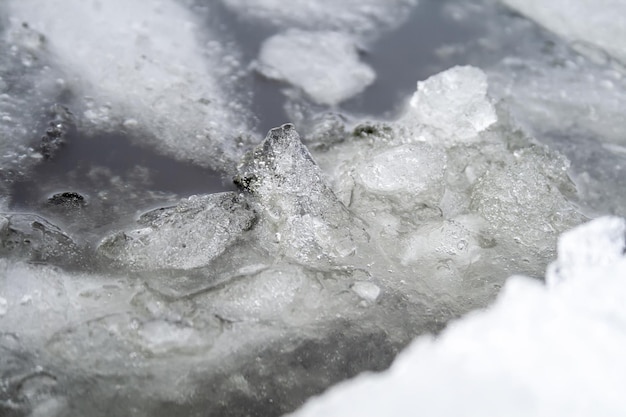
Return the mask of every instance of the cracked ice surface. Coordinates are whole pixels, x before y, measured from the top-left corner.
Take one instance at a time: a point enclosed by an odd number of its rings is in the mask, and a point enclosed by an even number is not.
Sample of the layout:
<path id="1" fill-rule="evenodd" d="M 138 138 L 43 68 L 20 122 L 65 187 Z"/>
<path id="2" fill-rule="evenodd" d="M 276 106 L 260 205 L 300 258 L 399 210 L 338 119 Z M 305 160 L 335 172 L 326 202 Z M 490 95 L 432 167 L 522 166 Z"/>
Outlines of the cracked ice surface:
<path id="1" fill-rule="evenodd" d="M 389 370 L 377 375 L 364 375 L 333 388 L 320 397 L 310 400 L 301 410 L 289 416 L 414 416 L 416 409 L 427 415 L 456 416 L 510 415 L 515 416 L 542 415 L 595 415 L 618 416 L 623 414 L 626 402 L 619 388 L 626 384 L 626 364 L 622 352 L 626 339 L 624 335 L 626 312 L 624 297 L 626 290 L 626 223 L 623 218 L 603 217 L 563 234 L 559 241 L 558 259 L 549 267 L 546 277 L 549 286 L 522 276 L 510 278 L 495 304 L 485 311 L 472 315 L 453 324 L 436 339 L 428 336 L 419 338 L 400 355 Z M 584 396 L 572 395 L 572 392 L 584 392 Z"/>

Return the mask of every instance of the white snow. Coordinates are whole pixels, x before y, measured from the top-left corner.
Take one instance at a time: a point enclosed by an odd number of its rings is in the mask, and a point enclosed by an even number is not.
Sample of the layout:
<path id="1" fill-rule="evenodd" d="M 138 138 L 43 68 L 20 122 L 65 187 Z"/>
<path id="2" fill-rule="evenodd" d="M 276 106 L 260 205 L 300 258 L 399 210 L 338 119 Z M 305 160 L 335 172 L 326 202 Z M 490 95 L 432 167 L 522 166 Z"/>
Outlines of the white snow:
<path id="1" fill-rule="evenodd" d="M 588 53 L 590 48 L 599 48 L 626 64 L 626 43 L 622 40 L 626 38 L 626 3 L 621 0 L 559 0 L 547 2 L 540 0 L 501 0 L 506 4 L 551 30 L 577 46 Z"/>
<path id="2" fill-rule="evenodd" d="M 387 415 L 400 417 L 419 415 L 438 416 L 476 416 L 495 415 L 518 416 L 621 416 L 626 408 L 623 388 L 626 384 L 626 362 L 623 351 L 626 341 L 626 250 L 625 220 L 618 218 L 600 218 L 563 235 L 559 245 L 559 258 L 548 273 L 548 281 L 555 272 L 560 270 L 562 280 L 548 287 L 535 280 L 519 276 L 510 278 L 496 303 L 486 311 L 473 314 L 453 324 L 438 338 L 420 337 L 397 358 L 391 369 L 380 374 L 365 374 L 331 389 L 322 396 L 312 399 L 301 409 L 289 416 L 363 417 Z M 609 252 L 610 256 L 598 257 L 600 248 Z"/>
<path id="3" fill-rule="evenodd" d="M 375 73 L 370 67 L 360 61 L 355 40 L 349 35 L 339 32 L 312 32 L 292 29 L 268 38 L 263 44 L 260 51 L 258 70 L 267 77 L 287 82 L 303 91 L 317 103 L 334 106 L 364 91 L 375 80 Z"/>

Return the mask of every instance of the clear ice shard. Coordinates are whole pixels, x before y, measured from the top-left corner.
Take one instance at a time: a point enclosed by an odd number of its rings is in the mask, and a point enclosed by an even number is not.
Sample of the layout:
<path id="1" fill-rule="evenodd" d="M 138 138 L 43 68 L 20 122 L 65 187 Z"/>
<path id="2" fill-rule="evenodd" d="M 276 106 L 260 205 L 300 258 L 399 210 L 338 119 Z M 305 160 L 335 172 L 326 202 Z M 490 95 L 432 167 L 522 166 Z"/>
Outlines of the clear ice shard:
<path id="1" fill-rule="evenodd" d="M 339 32 L 313 32 L 291 29 L 266 39 L 259 53 L 257 69 L 268 78 L 284 81 L 301 90 L 316 103 L 335 106 L 341 102 L 351 98 L 366 89 L 375 80 L 375 73 L 370 67 L 360 61 L 355 40 L 349 35 Z"/>
<path id="2" fill-rule="evenodd" d="M 192 196 L 183 200 L 173 207 L 157 209 L 143 214 L 137 221 L 140 228 L 116 233 L 104 239 L 98 247 L 98 254 L 120 266 L 124 266 L 132 270 L 171 269 L 190 269 L 208 266 L 214 258 L 223 253 L 254 224 L 256 216 L 239 197 L 236 193 L 228 192 L 201 196 Z"/>
<path id="3" fill-rule="evenodd" d="M 390 369 L 379 374 L 363 374 L 352 380 L 335 386 L 319 397 L 310 400 L 290 417 L 329 416 L 414 416 L 417 409 L 424 415 L 451 416 L 473 416 L 496 415 L 518 416 L 539 415 L 585 415 L 621 416 L 626 408 L 626 400 L 617 387 L 626 386 L 626 362 L 624 358 L 626 311 L 624 300 L 626 292 L 626 223 L 623 218 L 603 217 L 567 232 L 559 241 L 559 258 L 547 273 L 548 286 L 521 276 L 510 278 L 495 304 L 484 311 L 466 317 L 452 324 L 436 338 L 424 336 L 417 339 L 397 357 Z M 581 390 L 585 392 L 585 396 L 571 395 Z M 552 280 L 550 274 L 558 274 L 559 280 Z"/>
<path id="4" fill-rule="evenodd" d="M 354 235 L 365 236 L 365 232 L 355 225 L 355 219 L 334 194 L 327 184 L 322 171 L 314 161 L 308 150 L 302 143 L 293 125 L 287 124 L 269 131 L 265 140 L 253 150 L 242 158 L 235 181 L 241 188 L 251 194 L 253 207 L 260 213 L 259 227 L 263 235 L 261 239 L 265 244 L 275 246 L 279 254 L 298 261 L 315 263 L 321 260 L 347 256 L 355 251 Z"/>
<path id="5" fill-rule="evenodd" d="M 423 81 L 418 82 L 417 90 L 410 102 L 410 110 L 411 118 L 421 124 L 431 126 L 441 131 L 441 135 L 449 140 L 456 138 L 460 140 L 469 140 L 475 137 L 497 121 L 495 109 L 487 97 L 487 78 L 484 72 L 477 68 L 469 66 L 457 66 Z M 449 110 L 446 112 L 441 112 L 444 108 Z"/>

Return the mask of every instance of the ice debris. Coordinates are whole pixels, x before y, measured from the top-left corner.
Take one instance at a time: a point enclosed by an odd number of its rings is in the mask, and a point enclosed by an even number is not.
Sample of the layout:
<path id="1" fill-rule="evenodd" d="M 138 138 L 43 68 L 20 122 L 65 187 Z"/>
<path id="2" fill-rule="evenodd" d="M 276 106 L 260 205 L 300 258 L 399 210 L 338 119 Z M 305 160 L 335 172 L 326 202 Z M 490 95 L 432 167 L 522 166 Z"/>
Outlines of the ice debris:
<path id="1" fill-rule="evenodd" d="M 317 103 L 335 106 L 365 90 L 375 80 L 375 73 L 370 67 L 359 61 L 357 46 L 351 36 L 338 32 L 312 32 L 292 29 L 268 38 L 263 44 L 260 51 L 258 69 L 265 76 L 274 79 L 284 81 L 300 89 Z"/>
<path id="2" fill-rule="evenodd" d="M 487 98 L 487 78 L 484 72 L 477 68 L 468 66 L 458 66 L 420 82 L 410 102 L 412 118 L 419 123 L 441 130 L 443 137 L 467 140 L 475 137 L 497 121 L 495 110 L 493 106 Z M 441 108 L 447 108 L 448 112 L 442 112 Z"/>
<path id="3" fill-rule="evenodd" d="M 228 192 L 201 196 L 193 196 L 183 200 L 174 207 L 156 209 L 142 215 L 137 222 L 141 228 L 114 234 L 104 239 L 98 247 L 99 254 L 121 266 L 135 270 L 158 269 L 191 269 L 209 265 L 211 260 L 223 253 L 254 224 L 256 216 L 239 197 L 236 193 Z"/>
<path id="4" fill-rule="evenodd" d="M 626 318 L 624 299 L 626 294 L 625 220 L 620 218 L 600 218 L 565 234 L 559 243 L 559 259 L 547 274 L 547 281 L 552 282 L 551 274 L 558 273 L 561 279 L 548 286 L 522 276 L 510 278 L 496 303 L 487 310 L 467 317 L 452 324 L 436 339 L 428 336 L 418 338 L 396 360 L 390 369 L 380 374 L 364 374 L 351 381 L 335 386 L 320 397 L 312 399 L 298 411 L 289 415 L 294 417 L 321 416 L 413 416 L 418 409 L 424 415 L 459 416 L 509 415 L 514 416 L 543 415 L 595 415 L 618 416 L 623 414 L 626 402 L 618 387 L 626 386 L 626 363 L 622 353 L 626 340 L 623 329 Z M 589 381 L 602 381 L 590 387 Z M 610 256 L 599 255 L 605 249 Z M 585 391 L 585 396 L 571 394 Z"/>
<path id="5" fill-rule="evenodd" d="M 271 130 L 264 141 L 241 158 L 235 181 L 241 192 L 189 198 L 172 207 L 147 213 L 128 231 L 109 236 L 101 243 L 94 268 L 102 268 L 108 275 L 66 273 L 48 266 L 35 266 L 0 258 L 0 296 L 8 301 L 0 328 L 2 334 L 15 334 L 16 343 L 0 345 L 8 353 L 17 342 L 25 344 L 56 383 L 51 395 L 15 406 L 24 415 L 51 404 L 61 410 L 79 410 L 92 416 L 122 414 L 132 407 L 139 416 L 182 414 L 194 410 L 217 415 L 277 415 L 294 410 L 304 399 L 364 370 L 380 370 L 388 366 L 395 354 L 417 335 L 440 331 L 450 320 L 491 301 L 504 280 L 513 270 L 539 276 L 553 252 L 557 235 L 581 220 L 567 198 L 575 192 L 566 174 L 566 160 L 525 136 L 491 101 L 482 88 L 472 88 L 469 96 L 450 87 L 485 78 L 478 70 L 455 68 L 428 81 L 438 88 L 421 92 L 424 102 L 433 103 L 429 95 L 443 95 L 440 114 L 429 113 L 428 121 L 439 120 L 454 107 L 477 102 L 476 124 L 463 117 L 447 131 L 418 117 L 411 106 L 399 120 L 312 131 L 339 136 L 319 139 L 313 154 L 304 146 L 293 124 Z M 35 360 L 25 356 L 6 378 L 14 382 Z M 86 379 L 95 395 L 81 395 Z M 483 115 L 493 112 L 498 120 L 487 124 Z M 536 207 L 533 198 L 535 194 L 546 200 Z M 8 385 L 19 392 L 18 381 Z M 111 271 L 110 263 L 124 268 Z M 9 399 L 24 397 L 7 393 Z"/>
<path id="6" fill-rule="evenodd" d="M 572 1 L 564 0 L 547 3 L 538 0 L 501 0 L 507 5 L 526 15 L 564 38 L 585 52 L 593 52 L 592 48 L 599 48 L 622 62 L 622 64 L 626 64 L 626 43 L 615 40 L 626 38 L 626 4 L 619 0 L 576 0 Z"/>

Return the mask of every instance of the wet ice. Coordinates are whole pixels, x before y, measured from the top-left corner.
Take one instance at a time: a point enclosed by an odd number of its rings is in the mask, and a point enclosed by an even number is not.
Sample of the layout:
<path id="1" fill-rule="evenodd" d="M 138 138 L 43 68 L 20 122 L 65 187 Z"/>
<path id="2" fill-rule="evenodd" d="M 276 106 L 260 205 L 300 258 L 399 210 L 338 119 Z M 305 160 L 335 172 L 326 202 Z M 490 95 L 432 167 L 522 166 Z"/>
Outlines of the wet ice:
<path id="1" fill-rule="evenodd" d="M 16 415 L 84 413 L 91 415 L 165 415 L 179 414 L 278 415 L 293 410 L 311 395 L 364 370 L 382 370 L 416 335 L 440 331 L 450 320 L 491 302 L 508 275 L 521 272 L 541 278 L 549 260 L 554 258 L 557 236 L 586 219 L 572 202 L 578 194 L 568 175 L 568 160 L 539 142 L 509 116 L 507 103 L 497 103 L 488 92 L 490 79 L 478 68 L 464 66 L 451 69 L 418 83 L 418 89 L 397 120 L 379 121 L 344 114 L 311 119 L 302 128 L 287 124 L 272 130 L 257 147 L 241 146 L 227 156 L 239 191 L 190 197 L 116 225 L 116 232 L 91 231 L 102 239 L 97 250 L 38 216 L 7 212 L 0 223 L 1 241 L 10 259 L 0 259 L 1 372 L 0 406 Z M 534 325 L 522 327 L 530 333 L 505 333 L 518 318 L 536 323 L 551 315 L 550 299 L 562 300 L 557 294 L 577 271 L 617 265 L 623 256 L 623 221 L 614 219 L 592 224 L 561 238 L 557 262 L 547 273 L 550 289 L 531 279 L 512 280 L 488 323 L 449 343 L 451 349 L 489 337 L 492 324 L 496 340 L 517 340 L 520 345 L 552 333 L 533 334 Z M 453 389 L 481 386 L 433 368 L 445 354 L 436 354 L 454 327 L 424 353 L 425 366 L 409 376 L 424 375 L 424 393 L 442 386 L 432 383 L 451 375 Z M 221 141 L 213 150 L 184 148 L 176 156 L 193 154 L 199 164 L 223 163 Z M 54 267 L 72 256 L 75 246 L 92 271 L 72 272 Z M 589 308 L 612 315 L 621 291 L 619 281 L 610 279 L 614 298 Z M 519 348 L 508 355 L 484 349 L 487 365 L 502 357 L 501 369 L 518 362 Z M 150 117 L 123 120 L 122 125 L 131 131 L 139 124 L 156 121 Z M 249 19 L 269 1 L 248 13 L 236 7 L 246 2 L 223 2 Z M 164 8 L 179 17 L 188 15 L 166 1 Z M 502 413 L 510 412 L 511 397 L 503 392 Z M 579 294 L 604 290 L 585 282 Z M 582 325 L 591 330 L 597 324 L 581 313 Z M 596 345 L 581 346 L 580 353 L 591 357 Z M 568 346 L 579 347 L 578 331 Z M 340 15 L 328 25 L 343 25 Z M 306 12 L 305 6 L 282 10 Z M 458 371 L 457 361 L 449 368 Z"/>
<path id="2" fill-rule="evenodd" d="M 359 60 L 358 49 L 355 39 L 348 35 L 338 32 L 309 32 L 292 29 L 285 32 L 272 36 L 263 43 L 258 58 L 258 70 L 268 78 L 284 81 L 300 89 L 317 103 L 334 106 L 360 93 L 374 81 L 375 73 L 371 68 Z M 285 55 L 290 58 L 285 60 Z"/>

